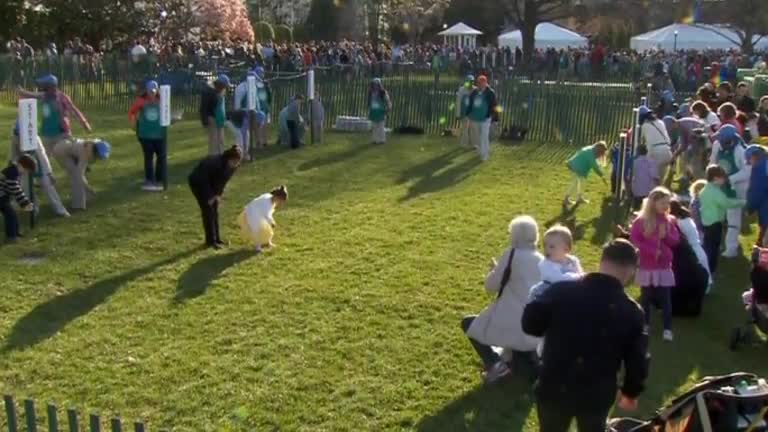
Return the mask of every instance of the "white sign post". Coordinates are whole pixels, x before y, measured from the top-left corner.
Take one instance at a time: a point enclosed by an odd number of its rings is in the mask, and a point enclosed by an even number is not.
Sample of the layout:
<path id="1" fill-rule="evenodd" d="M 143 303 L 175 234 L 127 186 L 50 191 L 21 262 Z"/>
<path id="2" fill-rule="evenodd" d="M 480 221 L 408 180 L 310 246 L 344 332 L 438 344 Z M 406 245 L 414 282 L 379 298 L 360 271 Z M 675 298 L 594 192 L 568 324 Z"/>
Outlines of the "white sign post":
<path id="1" fill-rule="evenodd" d="M 257 95 L 256 76 L 247 76 L 247 105 L 249 111 L 255 111 L 257 106 Z"/>
<path id="2" fill-rule="evenodd" d="M 34 152 L 37 148 L 38 139 L 37 130 L 37 99 L 20 99 L 18 105 L 20 145 L 20 150 L 23 152 Z"/>
<path id="3" fill-rule="evenodd" d="M 166 127 L 171 125 L 171 85 L 161 85 L 160 88 L 160 122 L 161 126 Z"/>
<path id="4" fill-rule="evenodd" d="M 315 74 L 313 68 L 308 71 L 307 77 L 307 81 L 308 85 L 307 94 L 308 100 L 310 100 L 311 101 L 315 99 Z"/>

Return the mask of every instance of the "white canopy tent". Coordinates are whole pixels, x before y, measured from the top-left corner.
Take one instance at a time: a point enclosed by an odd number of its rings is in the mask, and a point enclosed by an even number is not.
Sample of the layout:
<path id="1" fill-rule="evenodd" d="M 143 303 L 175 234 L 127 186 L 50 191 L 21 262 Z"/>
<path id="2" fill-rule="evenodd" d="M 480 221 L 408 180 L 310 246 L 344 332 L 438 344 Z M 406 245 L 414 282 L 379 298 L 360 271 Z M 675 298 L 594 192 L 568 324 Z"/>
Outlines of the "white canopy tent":
<path id="1" fill-rule="evenodd" d="M 482 35 L 482 32 L 460 22 L 449 28 L 437 34 L 444 37 L 444 44 L 448 46 L 453 46 L 461 48 L 467 47 L 470 48 L 475 48 L 477 36 Z"/>
<path id="2" fill-rule="evenodd" d="M 740 47 L 738 34 L 724 26 L 703 24 L 681 24 L 677 23 L 636 36 L 631 39 L 631 48 L 638 51 L 659 50 L 669 51 L 680 50 L 732 49 Z M 756 45 L 758 50 L 768 47 L 768 38 L 763 37 Z M 755 36 L 755 40 L 760 38 Z"/>
<path id="3" fill-rule="evenodd" d="M 537 25 L 535 33 L 535 48 L 540 49 L 553 48 L 557 49 L 576 48 L 588 48 L 589 42 L 587 38 L 575 32 L 552 23 L 541 23 Z M 512 49 L 523 46 L 522 33 L 520 29 L 502 34 L 498 38 L 498 43 L 500 47 L 509 47 Z"/>

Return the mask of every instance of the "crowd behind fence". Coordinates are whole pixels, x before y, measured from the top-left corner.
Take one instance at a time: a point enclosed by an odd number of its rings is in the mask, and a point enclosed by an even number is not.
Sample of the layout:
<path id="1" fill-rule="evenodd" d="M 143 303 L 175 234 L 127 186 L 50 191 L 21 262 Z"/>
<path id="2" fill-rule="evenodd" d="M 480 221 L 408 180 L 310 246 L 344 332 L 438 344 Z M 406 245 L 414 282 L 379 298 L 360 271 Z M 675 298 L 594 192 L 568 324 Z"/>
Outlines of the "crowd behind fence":
<path id="1" fill-rule="evenodd" d="M 631 109 L 639 98 L 648 91 L 644 80 L 589 82 L 568 79 L 558 75 L 528 73 L 518 74 L 490 69 L 481 71 L 488 74 L 502 110 L 500 129 L 515 128 L 528 130 L 527 138 L 541 143 L 562 142 L 580 145 L 615 136 L 620 129 L 631 123 Z M 148 58 L 135 62 L 112 56 L 95 63 L 62 58 L 20 62 L 0 61 L 0 102 L 10 105 L 17 103 L 17 87 L 34 87 L 35 78 L 46 73 L 55 73 L 59 78 L 61 87 L 86 114 L 92 112 L 125 113 L 136 95 L 136 84 L 151 77 L 163 84 L 171 84 L 173 111 L 183 112 L 186 118 L 197 118 L 200 89 L 218 73 L 227 73 L 236 82 L 243 78 L 249 65 L 245 62 L 170 64 L 160 64 Z M 422 129 L 429 134 L 438 135 L 457 126 L 455 113 L 456 91 L 462 83 L 462 72 L 426 69 L 412 64 L 378 64 L 365 67 L 316 67 L 316 89 L 325 109 L 325 127 L 332 127 L 337 116 L 367 116 L 367 91 L 371 78 L 380 76 L 394 103 L 388 119 L 388 127 L 410 126 Z M 272 121 L 277 122 L 276 114 L 295 94 L 306 93 L 306 72 L 284 72 L 275 70 L 268 74 L 273 93 Z M 678 91 L 678 100 L 685 95 Z"/>

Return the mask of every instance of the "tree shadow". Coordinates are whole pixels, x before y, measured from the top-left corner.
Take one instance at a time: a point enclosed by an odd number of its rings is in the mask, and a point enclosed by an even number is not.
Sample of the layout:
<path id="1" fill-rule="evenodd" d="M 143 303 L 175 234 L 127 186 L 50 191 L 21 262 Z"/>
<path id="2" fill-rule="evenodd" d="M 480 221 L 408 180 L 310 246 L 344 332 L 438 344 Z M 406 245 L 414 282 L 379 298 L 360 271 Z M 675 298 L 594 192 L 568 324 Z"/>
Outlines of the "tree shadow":
<path id="1" fill-rule="evenodd" d="M 455 147 L 451 150 L 419 164 L 411 166 L 402 172 L 398 180 L 398 184 L 405 183 L 413 179 L 427 177 L 449 164 L 458 156 L 469 151 L 470 150 L 458 147 Z"/>
<path id="2" fill-rule="evenodd" d="M 418 181 L 409 187 L 408 192 L 405 196 L 399 199 L 401 203 L 415 198 L 424 194 L 436 192 L 455 185 L 461 182 L 470 176 L 471 172 L 483 162 L 477 157 L 473 157 L 465 161 L 440 172 L 435 175 L 431 172 L 426 172 L 424 176 Z"/>
<path id="3" fill-rule="evenodd" d="M 180 277 L 177 286 L 176 294 L 173 300 L 173 304 L 181 304 L 205 294 L 211 283 L 220 277 L 225 270 L 236 265 L 250 257 L 254 257 L 254 252 L 250 250 L 240 250 L 224 254 L 216 254 L 202 259 L 191 265 Z"/>
<path id="4" fill-rule="evenodd" d="M 428 415 L 422 418 L 416 426 L 416 430 L 420 432 L 467 431 L 482 431 L 499 430 L 522 431 L 534 402 L 530 378 L 517 376 L 493 385 L 483 385 L 468 392 L 441 408 L 437 413 Z"/>
<path id="5" fill-rule="evenodd" d="M 125 285 L 153 272 L 159 268 L 173 263 L 190 256 L 201 249 L 195 248 L 154 263 L 99 281 L 87 287 L 73 291 L 53 298 L 37 306 L 14 324 L 10 334 L 6 340 L 2 352 L 29 348 L 51 337 L 59 332 L 71 322 L 84 315 L 103 303 Z"/>
<path id="6" fill-rule="evenodd" d="M 355 145 L 346 150 L 325 155 L 313 160 L 302 163 L 298 168 L 299 171 L 307 171 L 334 164 L 341 163 L 354 158 L 377 147 L 373 145 Z"/>

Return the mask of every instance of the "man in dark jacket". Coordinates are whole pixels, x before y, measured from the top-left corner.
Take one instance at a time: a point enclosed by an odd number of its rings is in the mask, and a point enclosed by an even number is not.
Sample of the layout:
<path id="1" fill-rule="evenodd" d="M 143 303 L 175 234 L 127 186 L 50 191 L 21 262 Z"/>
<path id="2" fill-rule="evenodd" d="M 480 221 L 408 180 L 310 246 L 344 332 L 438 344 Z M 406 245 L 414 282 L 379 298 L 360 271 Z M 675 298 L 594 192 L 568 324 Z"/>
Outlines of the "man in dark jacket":
<path id="1" fill-rule="evenodd" d="M 225 96 L 227 89 L 230 85 L 230 80 L 226 75 L 222 74 L 217 77 L 212 86 L 207 84 L 201 92 L 200 116 L 202 125 L 206 128 L 208 133 L 209 155 L 220 155 L 224 149 L 224 128 L 226 121 L 226 113 Z"/>
<path id="2" fill-rule="evenodd" d="M 477 78 L 477 87 L 472 92 L 469 97 L 469 102 L 466 108 L 465 114 L 468 118 L 470 135 L 470 140 L 479 151 L 481 160 L 485 161 L 489 158 L 490 152 L 490 129 L 492 121 L 498 121 L 498 112 L 496 96 L 492 88 L 488 86 L 487 76 L 482 75 Z"/>
<path id="3" fill-rule="evenodd" d="M 604 246 L 599 272 L 589 274 L 579 281 L 557 283 L 549 287 L 525 308 L 522 319 L 523 330 L 530 335 L 545 338 L 540 374 L 536 387 L 537 408 L 541 432 L 567 432 L 574 417 L 580 432 L 604 431 L 607 416 L 617 397 L 617 375 L 623 363 L 625 369 L 624 380 L 619 397 L 619 406 L 626 410 L 634 410 L 637 405 L 637 398 L 643 390 L 647 372 L 647 334 L 644 329 L 643 310 L 624 292 L 624 286 L 632 281 L 637 264 L 637 251 L 627 240 L 617 239 Z"/>
<path id="4" fill-rule="evenodd" d="M 219 231 L 218 210 L 220 199 L 228 182 L 241 162 L 242 154 L 239 147 L 234 146 L 220 155 L 209 156 L 200 161 L 189 176 L 188 182 L 200 208 L 205 235 L 206 246 L 219 250 L 225 243 L 220 237 Z"/>

